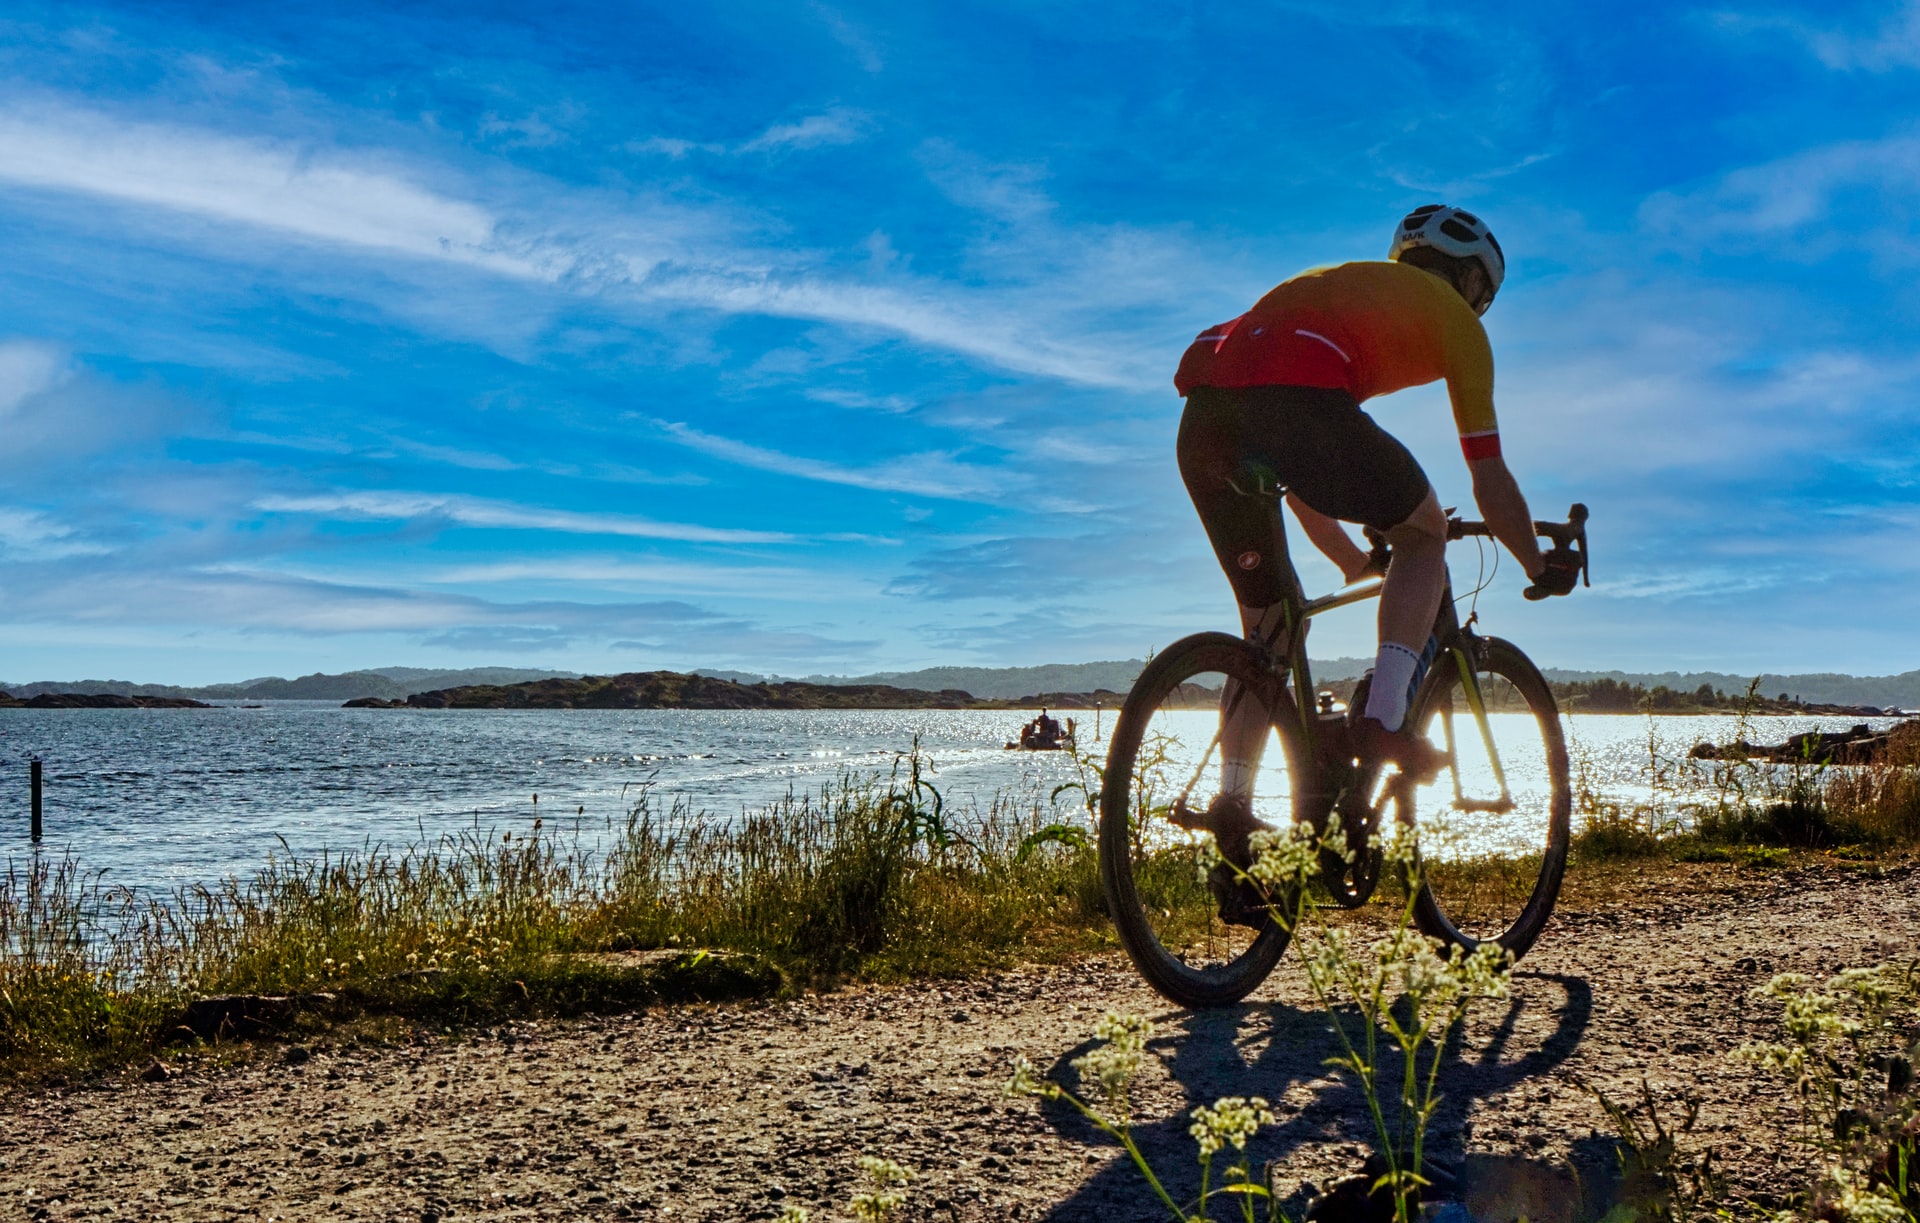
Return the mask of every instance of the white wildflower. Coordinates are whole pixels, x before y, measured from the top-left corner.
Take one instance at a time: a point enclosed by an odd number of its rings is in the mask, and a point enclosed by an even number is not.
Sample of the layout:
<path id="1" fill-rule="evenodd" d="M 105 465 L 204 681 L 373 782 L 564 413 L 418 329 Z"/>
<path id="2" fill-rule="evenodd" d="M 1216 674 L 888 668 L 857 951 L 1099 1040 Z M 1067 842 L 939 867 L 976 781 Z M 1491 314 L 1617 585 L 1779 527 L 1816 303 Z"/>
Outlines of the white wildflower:
<path id="1" fill-rule="evenodd" d="M 1319 848 L 1339 858 L 1344 862 L 1352 864 L 1357 856 L 1357 852 L 1349 847 L 1344 826 L 1340 823 L 1333 820 L 1320 840 Z"/>
<path id="2" fill-rule="evenodd" d="M 1084 1077 L 1095 1080 L 1103 1097 L 1109 1105 L 1122 1111 L 1126 1109 L 1126 1090 L 1144 1058 L 1145 1044 L 1154 1029 L 1151 1022 L 1143 1017 L 1109 1010 L 1095 1026 L 1094 1035 L 1105 1043 L 1070 1064 Z"/>
<path id="3" fill-rule="evenodd" d="M 1014 1058 L 1012 1074 L 1002 1093 L 1008 1096 L 1036 1096 L 1044 1098 L 1056 1098 L 1061 1091 L 1058 1086 L 1039 1077 L 1026 1057 L 1022 1055 Z"/>
<path id="4" fill-rule="evenodd" d="M 1195 866 L 1198 883 L 1203 887 L 1209 884 L 1212 869 L 1224 860 L 1215 841 L 1209 837 L 1196 844 Z"/>
<path id="5" fill-rule="evenodd" d="M 1418 872 L 1420 859 L 1417 833 L 1411 825 L 1396 822 L 1391 835 L 1380 846 L 1384 866 L 1388 868 L 1403 868 L 1411 872 Z"/>
<path id="6" fill-rule="evenodd" d="M 1829 1202 L 1830 1217 L 1836 1216 L 1854 1223 L 1908 1223 L 1912 1216 L 1899 1201 L 1890 1196 L 1885 1186 L 1863 1184 L 1857 1175 L 1841 1168 L 1835 1168 L 1829 1174 L 1839 1194 Z"/>
<path id="7" fill-rule="evenodd" d="M 1323 930 L 1315 945 L 1303 957 L 1313 988 L 1320 994 L 1329 995 L 1336 989 L 1351 961 L 1348 942 L 1344 930 L 1337 928 L 1328 928 Z"/>
<path id="8" fill-rule="evenodd" d="M 1194 1120 L 1188 1131 L 1198 1142 L 1200 1158 L 1207 1159 L 1230 1143 L 1237 1150 L 1244 1150 L 1246 1143 L 1261 1125 L 1276 1124 L 1276 1118 L 1265 1099 L 1260 1097 L 1222 1097 L 1210 1108 L 1203 1106 L 1196 1108 L 1191 1115 Z"/>
<path id="9" fill-rule="evenodd" d="M 1748 1043 L 1734 1050 L 1734 1056 L 1753 1063 L 1764 1069 L 1781 1072 L 1798 1078 L 1806 1067 L 1806 1050 L 1800 1047 L 1777 1044 Z"/>
<path id="10" fill-rule="evenodd" d="M 1876 1014 L 1885 1010 L 1899 998 L 1901 990 L 1885 967 L 1869 968 L 1849 968 L 1829 980 L 1826 987 L 1830 993 L 1851 993 L 1869 1014 Z"/>
<path id="11" fill-rule="evenodd" d="M 913 1174 L 909 1169 L 891 1160 L 872 1156 L 861 1156 L 859 1165 L 873 1187 L 852 1197 L 850 1204 L 855 1217 L 865 1223 L 877 1223 L 886 1219 L 905 1202 L 905 1186 Z"/>
<path id="12" fill-rule="evenodd" d="M 1318 846 L 1313 839 L 1310 827 L 1295 824 L 1286 832 L 1264 830 L 1254 833 L 1250 839 L 1250 847 L 1255 858 L 1246 873 L 1269 890 L 1300 887 L 1318 870 Z"/>
<path id="13" fill-rule="evenodd" d="M 1763 987 L 1756 991 L 1759 996 L 1770 997 L 1783 1000 L 1806 991 L 1811 979 L 1804 974 L 1796 973 L 1782 973 L 1776 975 Z"/>

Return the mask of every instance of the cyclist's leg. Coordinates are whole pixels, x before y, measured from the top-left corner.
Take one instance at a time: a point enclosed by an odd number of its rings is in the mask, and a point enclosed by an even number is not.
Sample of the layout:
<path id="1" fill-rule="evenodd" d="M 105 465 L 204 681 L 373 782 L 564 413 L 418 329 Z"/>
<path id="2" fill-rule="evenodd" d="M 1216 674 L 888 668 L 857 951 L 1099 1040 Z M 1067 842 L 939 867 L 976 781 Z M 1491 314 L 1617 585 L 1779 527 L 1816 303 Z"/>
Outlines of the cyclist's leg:
<path id="1" fill-rule="evenodd" d="M 1234 485 L 1248 460 L 1262 457 L 1249 447 L 1246 390 L 1197 387 L 1190 391 L 1178 434 L 1177 453 L 1181 476 L 1240 607 L 1262 613 L 1284 597 L 1285 552 L 1276 533 L 1277 518 L 1269 499 L 1243 495 Z"/>
<path id="2" fill-rule="evenodd" d="M 1287 501 L 1308 537 L 1322 553 L 1340 569 L 1345 580 L 1351 582 L 1359 580 L 1367 571 L 1371 555 L 1359 547 L 1339 520 L 1315 510 L 1296 494 L 1290 492 Z"/>
<path id="3" fill-rule="evenodd" d="M 1267 416 L 1285 421 L 1286 455 L 1276 466 L 1298 500 L 1325 517 L 1366 524 L 1385 533 L 1394 551 L 1380 610 L 1380 645 L 1366 715 L 1397 731 L 1404 715 L 1408 692 L 1444 588 L 1445 516 L 1422 469 L 1405 446 L 1377 425 L 1352 399 L 1336 392 L 1319 392 L 1321 400 L 1306 399 L 1297 392 L 1256 401 L 1249 414 L 1257 428 Z"/>
<path id="4" fill-rule="evenodd" d="M 1418 508 L 1404 520 L 1385 532 L 1394 554 L 1382 592 L 1378 623 L 1380 646 L 1365 716 L 1378 720 L 1388 731 L 1398 731 L 1404 720 L 1410 688 L 1416 678 L 1415 671 L 1438 612 L 1445 585 L 1446 517 L 1430 487 Z"/>
<path id="5" fill-rule="evenodd" d="M 1177 454 L 1183 480 L 1235 595 L 1245 633 L 1272 642 L 1280 629 L 1284 592 L 1285 549 L 1273 501 L 1245 494 L 1234 487 L 1250 454 L 1246 444 L 1245 391 L 1196 386 L 1190 393 L 1179 431 Z M 1222 768 L 1220 799 L 1236 801 L 1210 804 L 1206 820 L 1224 854 L 1245 864 L 1247 837 L 1261 825 L 1250 814 L 1255 775 L 1268 732 L 1268 711 L 1255 701 L 1244 699 L 1239 685 L 1230 680 L 1223 691 L 1220 745 Z"/>

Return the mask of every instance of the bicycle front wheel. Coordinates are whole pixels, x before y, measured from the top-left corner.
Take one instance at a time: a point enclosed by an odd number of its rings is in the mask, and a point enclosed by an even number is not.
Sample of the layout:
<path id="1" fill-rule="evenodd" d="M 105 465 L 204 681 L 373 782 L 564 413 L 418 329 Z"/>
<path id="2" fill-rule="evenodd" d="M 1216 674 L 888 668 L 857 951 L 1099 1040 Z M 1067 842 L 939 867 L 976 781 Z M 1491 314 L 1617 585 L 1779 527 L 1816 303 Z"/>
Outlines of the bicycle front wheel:
<path id="1" fill-rule="evenodd" d="M 1152 660 L 1131 689 L 1113 734 L 1101 791 L 1100 866 L 1107 902 L 1122 944 L 1149 985 L 1177 1004 L 1195 1008 L 1227 1005 L 1241 1000 L 1267 977 L 1289 943 L 1290 933 L 1264 909 L 1237 906 L 1226 876 L 1210 869 L 1214 850 L 1233 853 L 1208 831 L 1191 829 L 1191 813 L 1209 810 L 1231 780 L 1258 822 L 1283 831 L 1296 817 L 1297 792 L 1307 776 L 1294 703 L 1262 652 L 1236 637 L 1211 632 L 1181 639 Z M 1223 768 L 1224 756 L 1239 740 L 1233 780 Z"/>
<path id="2" fill-rule="evenodd" d="M 1469 952 L 1491 939 L 1519 959 L 1537 940 L 1556 904 L 1568 853 L 1571 798 L 1567 750 L 1556 704 L 1546 680 L 1519 648 L 1499 638 L 1460 639 L 1436 658 L 1414 702 L 1409 724 L 1452 758 L 1436 780 L 1415 789 L 1412 798 L 1422 854 L 1413 915 L 1422 932 Z"/>

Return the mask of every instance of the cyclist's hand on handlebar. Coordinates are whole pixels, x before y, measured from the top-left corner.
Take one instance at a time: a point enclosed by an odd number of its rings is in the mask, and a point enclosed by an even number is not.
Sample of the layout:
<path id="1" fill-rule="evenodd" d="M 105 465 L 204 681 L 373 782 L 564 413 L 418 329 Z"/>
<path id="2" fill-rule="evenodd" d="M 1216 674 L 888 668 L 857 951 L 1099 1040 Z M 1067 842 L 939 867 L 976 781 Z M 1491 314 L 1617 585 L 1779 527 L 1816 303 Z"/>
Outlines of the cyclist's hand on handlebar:
<path id="1" fill-rule="evenodd" d="M 1544 555 L 1545 567 L 1524 592 L 1525 599 L 1537 601 L 1553 596 L 1568 595 L 1578 583 L 1581 572 L 1580 556 L 1571 548 L 1563 545 L 1552 549 Z"/>

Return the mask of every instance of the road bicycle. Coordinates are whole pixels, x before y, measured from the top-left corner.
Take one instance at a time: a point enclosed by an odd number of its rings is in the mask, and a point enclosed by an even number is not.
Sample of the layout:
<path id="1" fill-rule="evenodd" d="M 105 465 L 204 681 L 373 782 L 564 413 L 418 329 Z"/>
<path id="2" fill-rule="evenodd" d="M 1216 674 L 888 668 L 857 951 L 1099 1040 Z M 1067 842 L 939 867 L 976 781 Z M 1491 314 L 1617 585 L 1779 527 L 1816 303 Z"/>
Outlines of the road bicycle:
<path id="1" fill-rule="evenodd" d="M 1350 853 L 1322 852 L 1320 879 L 1328 903 L 1356 909 L 1371 897 L 1382 873 L 1380 831 L 1387 814 L 1415 830 L 1423 861 L 1402 877 L 1420 931 L 1469 952 L 1490 938 L 1519 959 L 1539 938 L 1557 899 L 1568 852 L 1571 799 L 1568 754 L 1556 703 L 1548 683 L 1517 645 L 1476 632 L 1477 610 L 1461 622 L 1450 579 L 1428 643 L 1428 663 L 1410 701 L 1407 724 L 1446 755 L 1438 776 L 1420 783 L 1394 768 L 1355 759 L 1347 712 L 1313 683 L 1305 643 L 1312 618 L 1379 596 L 1390 555 L 1376 534 L 1373 575 L 1320 598 L 1306 599 L 1287 551 L 1278 488 L 1255 494 L 1272 500 L 1284 596 L 1271 641 L 1207 632 L 1182 638 L 1151 659 L 1130 691 L 1112 735 L 1100 793 L 1099 858 L 1106 900 L 1123 945 L 1148 983 L 1176 1004 L 1198 1008 L 1237 1003 L 1269 976 L 1292 936 L 1268 905 L 1223 916 L 1234 872 L 1220 865 L 1211 833 L 1195 831 L 1193 813 L 1221 792 L 1221 733 L 1237 717 L 1259 717 L 1268 727 L 1253 772 L 1252 814 L 1277 830 L 1300 823 L 1323 835 L 1337 817 Z M 1565 523 L 1535 522 L 1536 533 L 1575 554 L 1586 578 L 1586 506 L 1575 504 Z M 1460 520 L 1449 511 L 1448 540 L 1492 536 L 1485 523 Z M 1354 717 L 1364 706 L 1364 686 L 1354 695 Z"/>

